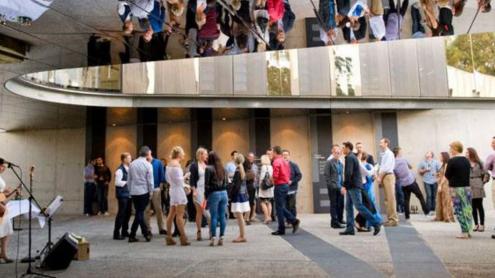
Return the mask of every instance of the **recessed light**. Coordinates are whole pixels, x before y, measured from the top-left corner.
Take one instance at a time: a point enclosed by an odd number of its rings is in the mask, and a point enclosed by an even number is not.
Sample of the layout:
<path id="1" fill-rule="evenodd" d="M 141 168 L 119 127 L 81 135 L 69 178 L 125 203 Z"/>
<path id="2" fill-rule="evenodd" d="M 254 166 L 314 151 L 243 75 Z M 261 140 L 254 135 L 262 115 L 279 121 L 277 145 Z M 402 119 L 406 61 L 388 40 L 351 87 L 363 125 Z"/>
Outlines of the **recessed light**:
<path id="1" fill-rule="evenodd" d="M 226 117 L 222 117 L 222 121 L 226 121 L 227 120 Z"/>
<path id="2" fill-rule="evenodd" d="M 112 127 L 116 127 L 117 125 L 118 124 L 114 123 L 113 122 Z"/>
<path id="3" fill-rule="evenodd" d="M 0 128 L 0 133 L 4 133 L 8 131 L 7 130 Z"/>

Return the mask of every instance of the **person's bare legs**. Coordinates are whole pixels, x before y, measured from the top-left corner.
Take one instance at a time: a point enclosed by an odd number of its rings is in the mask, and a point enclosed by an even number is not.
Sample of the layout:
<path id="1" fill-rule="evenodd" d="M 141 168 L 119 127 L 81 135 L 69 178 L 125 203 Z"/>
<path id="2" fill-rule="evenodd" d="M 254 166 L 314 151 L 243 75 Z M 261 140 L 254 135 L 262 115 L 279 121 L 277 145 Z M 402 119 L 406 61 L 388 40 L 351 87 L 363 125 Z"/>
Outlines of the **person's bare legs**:
<path id="1" fill-rule="evenodd" d="M 263 201 L 262 203 L 261 201 L 261 205 L 260 203 L 263 212 L 264 218 L 264 223 L 267 224 L 269 220 L 267 219 L 269 219 L 269 215 L 267 203 Z"/>
<path id="2" fill-rule="evenodd" d="M 6 236 L 0 239 L 1 248 L 0 257 L 1 258 L 7 259 L 7 250 L 9 237 L 7 236 Z"/>
<path id="3" fill-rule="evenodd" d="M 167 231 L 170 231 L 167 234 L 166 241 L 167 245 L 174 245 L 177 243 L 173 240 L 172 235 L 172 226 L 174 219 L 176 216 L 176 208 L 175 206 L 171 206 L 166 220 L 166 225 Z"/>
<path id="4" fill-rule="evenodd" d="M 189 243 L 185 232 L 185 224 L 184 219 L 185 205 L 178 205 L 176 208 L 176 218 L 177 228 L 179 229 L 180 237 L 180 241 L 182 246 L 185 246 L 190 245 L 190 241 Z"/>
<path id="5" fill-rule="evenodd" d="M 238 224 L 239 228 L 239 236 L 232 242 L 236 243 L 239 243 L 246 242 L 245 235 L 245 225 L 243 213 L 237 212 L 235 214 Z"/>
<path id="6" fill-rule="evenodd" d="M 203 210 L 201 206 L 199 204 L 195 203 L 194 203 L 196 211 L 196 216 L 195 220 L 197 228 L 197 240 L 200 241 L 202 240 L 201 232 L 202 220 L 203 214 Z"/>

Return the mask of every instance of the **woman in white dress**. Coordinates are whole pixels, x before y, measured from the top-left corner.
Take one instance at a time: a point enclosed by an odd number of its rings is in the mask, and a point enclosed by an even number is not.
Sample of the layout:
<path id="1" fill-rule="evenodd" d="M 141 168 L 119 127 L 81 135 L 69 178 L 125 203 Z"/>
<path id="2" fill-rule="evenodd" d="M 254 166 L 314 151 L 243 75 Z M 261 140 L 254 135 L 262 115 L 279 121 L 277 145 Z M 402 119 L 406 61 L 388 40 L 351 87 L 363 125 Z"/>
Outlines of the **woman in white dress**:
<path id="1" fill-rule="evenodd" d="M 274 197 L 274 188 L 272 183 L 273 169 L 270 159 L 268 155 L 261 155 L 261 170 L 259 178 L 259 189 L 260 187 L 259 195 L 261 203 L 260 203 L 264 216 L 264 223 L 269 224 L 272 220 L 271 216 L 272 214 L 272 201 Z"/>
<path id="2" fill-rule="evenodd" d="M 9 236 L 13 234 L 13 230 L 12 226 L 11 221 L 6 219 L 4 214 L 4 218 L 0 220 L 0 242 L 1 246 L 0 257 L 0 264 L 11 263 L 14 262 L 7 257 L 7 251 Z M 7 194 L 9 193 L 5 181 L 0 177 L 0 193 Z M 0 158 L 0 175 L 4 172 L 6 168 L 4 160 Z"/>
<path id="3" fill-rule="evenodd" d="M 202 224 L 202 216 L 204 215 L 207 219 L 209 224 L 209 216 L 206 212 L 205 185 L 205 170 L 207 166 L 208 154 L 207 149 L 200 147 L 196 152 L 196 161 L 191 164 L 190 169 L 190 185 L 192 190 L 194 203 L 196 211 L 196 218 L 195 218 L 197 229 L 197 240 L 200 241 L 202 240 L 201 230 Z"/>
<path id="4" fill-rule="evenodd" d="M 176 224 L 180 234 L 180 244 L 183 246 L 191 245 L 186 236 L 185 231 L 184 214 L 187 203 L 187 198 L 184 187 L 184 174 L 180 163 L 184 157 L 184 151 L 181 147 L 177 146 L 171 150 L 171 159 L 166 168 L 166 179 L 170 185 L 169 193 L 170 203 L 170 209 L 166 224 L 168 231 L 171 231 L 173 221 L 176 220 Z M 176 243 L 172 237 L 172 233 L 167 233 L 166 244 L 169 245 L 175 245 Z"/>
<path id="5" fill-rule="evenodd" d="M 235 216 L 237 220 L 239 228 L 239 236 L 232 242 L 237 243 L 242 243 L 247 241 L 245 235 L 245 222 L 243 214 L 250 211 L 249 197 L 247 191 L 246 178 L 246 174 L 244 169 L 243 164 L 245 160 L 243 154 L 237 154 L 234 159 L 236 166 L 236 170 L 233 179 L 230 192 L 230 198 L 232 201 L 231 207 L 231 211 Z"/>

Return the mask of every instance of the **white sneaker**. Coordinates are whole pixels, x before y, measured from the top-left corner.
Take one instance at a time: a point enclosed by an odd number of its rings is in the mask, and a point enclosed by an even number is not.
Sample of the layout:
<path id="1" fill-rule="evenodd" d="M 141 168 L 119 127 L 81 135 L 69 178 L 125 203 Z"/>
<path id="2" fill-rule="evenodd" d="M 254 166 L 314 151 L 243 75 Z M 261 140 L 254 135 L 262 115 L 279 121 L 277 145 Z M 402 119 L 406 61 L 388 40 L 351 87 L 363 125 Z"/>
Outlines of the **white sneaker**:
<path id="1" fill-rule="evenodd" d="M 107 212 L 106 212 L 102 215 L 107 216 L 111 215 Z"/>
<path id="2" fill-rule="evenodd" d="M 83 215 L 87 216 L 85 217 L 89 217 L 89 214 L 87 213 Z"/>

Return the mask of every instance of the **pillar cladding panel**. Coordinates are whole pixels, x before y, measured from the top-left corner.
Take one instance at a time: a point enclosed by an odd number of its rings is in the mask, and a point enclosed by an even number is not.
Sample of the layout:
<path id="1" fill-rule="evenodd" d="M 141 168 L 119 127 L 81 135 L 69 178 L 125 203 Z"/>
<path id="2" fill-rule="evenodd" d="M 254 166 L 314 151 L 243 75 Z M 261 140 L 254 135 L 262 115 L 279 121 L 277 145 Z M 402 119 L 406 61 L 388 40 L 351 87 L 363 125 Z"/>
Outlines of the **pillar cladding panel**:
<path id="1" fill-rule="evenodd" d="M 233 60 L 232 56 L 218 56 L 199 59 L 199 95 L 233 95 Z"/>
<path id="2" fill-rule="evenodd" d="M 307 113 L 295 116 L 291 115 L 282 115 L 276 112 L 276 110 L 271 110 L 273 111 L 271 119 L 271 142 L 272 146 L 279 145 L 283 148 L 290 150 L 291 154 L 291 159 L 298 164 L 303 176 L 301 181 L 299 184 L 299 189 L 297 197 L 297 205 L 298 213 L 311 213 L 314 211 L 313 200 L 312 167 L 309 133 L 309 117 Z"/>
<path id="3" fill-rule="evenodd" d="M 298 49 L 298 64 L 299 80 L 300 96 L 326 96 L 330 97 L 331 92 L 330 87 L 330 61 L 328 48 L 324 47 L 319 47 L 313 48 Z"/>
<path id="4" fill-rule="evenodd" d="M 419 74 L 420 94 L 425 97 L 447 97 L 449 93 L 446 62 L 445 45 L 445 39 L 440 37 L 436 38 L 414 40 L 417 45 L 417 54 Z"/>
<path id="5" fill-rule="evenodd" d="M 390 73 L 388 53 L 388 46 L 386 42 L 373 42 L 375 43 L 361 44 L 359 45 L 362 91 L 362 96 L 391 96 Z"/>
<path id="6" fill-rule="evenodd" d="M 253 53 L 251 54 L 233 55 L 233 81 L 234 95 L 245 96 L 267 96 L 267 78 L 266 57 L 266 53 Z"/>
<path id="7" fill-rule="evenodd" d="M 401 41 L 395 41 L 389 42 L 388 48 L 389 50 L 391 85 L 392 96 L 397 97 L 420 97 L 419 79 L 417 55 L 416 44 L 415 40 L 403 40 Z"/>
<path id="8" fill-rule="evenodd" d="M 164 158 L 168 159 L 171 151 L 174 146 L 181 146 L 184 150 L 185 154 L 185 158 L 183 162 L 184 167 L 185 163 L 194 156 L 191 149 L 191 120 L 190 109 L 182 108 L 165 108 L 158 110 L 158 126 L 157 153 L 156 157 L 160 159 Z"/>
<path id="9" fill-rule="evenodd" d="M 112 173 L 112 180 L 109 187 L 108 199 L 109 209 L 110 213 L 116 213 L 117 209 L 117 202 L 115 197 L 114 174 L 115 171 L 120 164 L 120 155 L 124 152 L 129 152 L 134 159 L 136 157 L 137 143 L 137 109 L 110 108 L 107 112 L 107 118 L 108 124 L 106 128 L 106 135 L 105 162 Z"/>
<path id="10" fill-rule="evenodd" d="M 216 151 L 224 163 L 230 160 L 230 154 L 234 149 L 246 156 L 249 151 L 250 119 L 248 110 L 240 109 L 215 109 L 213 112 L 212 135 L 213 140 L 212 145 L 213 150 Z"/>

